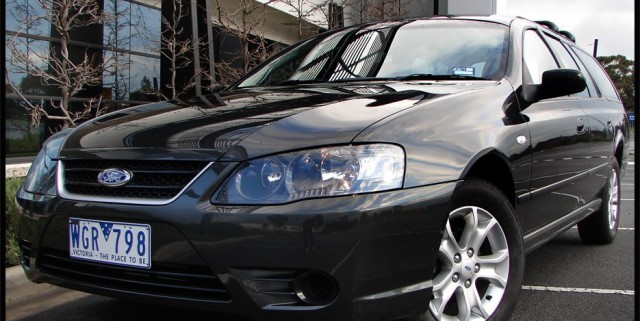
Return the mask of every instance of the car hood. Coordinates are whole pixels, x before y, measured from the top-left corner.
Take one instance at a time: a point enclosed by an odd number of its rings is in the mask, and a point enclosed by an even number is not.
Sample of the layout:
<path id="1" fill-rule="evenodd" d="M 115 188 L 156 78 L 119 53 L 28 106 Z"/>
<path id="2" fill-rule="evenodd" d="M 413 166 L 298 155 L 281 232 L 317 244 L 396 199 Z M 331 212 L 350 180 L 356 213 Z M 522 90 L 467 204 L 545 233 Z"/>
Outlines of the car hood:
<path id="1" fill-rule="evenodd" d="M 108 114 L 84 124 L 70 133 L 60 153 L 60 158 L 149 159 L 216 160 L 237 161 L 285 151 L 310 147 L 350 143 L 364 129 L 394 114 L 456 94 L 472 91 L 495 85 L 493 81 L 469 81 L 465 82 L 427 82 L 359 84 L 338 85 L 258 88 L 234 90 L 182 102 L 160 102 L 133 107 Z"/>

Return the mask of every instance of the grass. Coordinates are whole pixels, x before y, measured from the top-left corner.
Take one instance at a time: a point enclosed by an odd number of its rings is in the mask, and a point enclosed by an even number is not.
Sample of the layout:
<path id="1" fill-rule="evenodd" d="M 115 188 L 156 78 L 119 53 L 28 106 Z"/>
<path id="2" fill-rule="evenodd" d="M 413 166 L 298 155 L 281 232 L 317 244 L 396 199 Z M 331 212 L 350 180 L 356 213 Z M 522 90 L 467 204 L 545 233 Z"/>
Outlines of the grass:
<path id="1" fill-rule="evenodd" d="M 24 179 L 23 177 L 17 177 L 13 178 L 7 178 L 5 181 L 5 203 L 6 225 L 5 260 L 5 266 L 9 267 L 19 264 L 19 250 L 15 233 L 15 226 L 19 211 L 15 204 L 14 199 L 16 192 L 21 184 L 23 183 Z"/>

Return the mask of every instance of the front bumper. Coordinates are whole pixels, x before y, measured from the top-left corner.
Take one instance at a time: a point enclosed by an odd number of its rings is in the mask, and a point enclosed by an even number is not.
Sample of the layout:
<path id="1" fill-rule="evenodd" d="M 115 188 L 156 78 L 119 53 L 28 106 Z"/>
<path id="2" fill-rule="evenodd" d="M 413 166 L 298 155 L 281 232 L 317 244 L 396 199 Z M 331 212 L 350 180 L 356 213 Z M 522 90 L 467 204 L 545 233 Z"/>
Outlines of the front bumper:
<path id="1" fill-rule="evenodd" d="M 457 185 L 455 182 L 410 189 L 362 195 L 306 200 L 278 206 L 215 206 L 208 201 L 213 193 L 211 183 L 218 175 L 212 171 L 205 173 L 174 201 L 167 205 L 155 206 L 67 200 L 56 196 L 39 196 L 20 190 L 16 199 L 22 210 L 17 229 L 24 267 L 29 279 L 96 294 L 244 316 L 256 320 L 385 320 L 421 313 L 427 310 L 431 294 L 431 280 L 446 217 L 451 209 L 450 200 Z M 152 245 L 152 267 L 149 271 L 68 259 L 68 217 L 149 224 L 153 232 Z M 328 276 L 316 285 L 321 294 L 334 289 L 326 301 L 304 302 L 296 292 L 299 288 L 295 281 L 311 274 Z"/>

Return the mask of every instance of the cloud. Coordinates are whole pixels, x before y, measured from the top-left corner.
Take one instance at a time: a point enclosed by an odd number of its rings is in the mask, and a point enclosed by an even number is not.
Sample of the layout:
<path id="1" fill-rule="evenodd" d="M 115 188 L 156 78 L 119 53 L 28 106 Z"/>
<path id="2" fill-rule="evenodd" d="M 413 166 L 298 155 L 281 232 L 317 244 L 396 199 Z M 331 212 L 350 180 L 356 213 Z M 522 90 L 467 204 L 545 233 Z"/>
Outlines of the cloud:
<path id="1" fill-rule="evenodd" d="M 500 0 L 498 14 L 521 16 L 533 20 L 550 20 L 557 24 L 560 29 L 570 31 L 576 36 L 577 44 L 588 52 L 592 52 L 594 39 L 598 39 L 598 55 L 623 55 L 630 59 L 634 59 L 634 0 L 605 1 L 599 0 L 539 0 L 535 1 L 525 0 Z"/>

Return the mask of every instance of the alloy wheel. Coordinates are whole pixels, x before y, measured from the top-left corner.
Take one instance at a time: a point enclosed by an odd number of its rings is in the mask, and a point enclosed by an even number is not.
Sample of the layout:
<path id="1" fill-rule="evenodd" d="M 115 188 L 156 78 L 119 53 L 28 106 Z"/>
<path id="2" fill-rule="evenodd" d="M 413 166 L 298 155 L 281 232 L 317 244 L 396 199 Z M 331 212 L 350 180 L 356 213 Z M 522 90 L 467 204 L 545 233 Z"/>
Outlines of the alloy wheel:
<path id="1" fill-rule="evenodd" d="M 608 202 L 609 202 L 608 206 L 609 228 L 611 230 L 615 229 L 618 220 L 619 210 L 619 189 L 617 172 L 613 169 L 611 169 L 611 173 L 609 177 L 609 198 Z"/>
<path id="2" fill-rule="evenodd" d="M 467 206 L 456 209 L 450 213 L 440 246 L 433 283 L 433 293 L 434 297 L 429 306 L 431 312 L 437 320 L 484 320 L 491 316 L 498 306 L 505 292 L 508 280 L 509 270 L 509 250 L 506 237 L 499 223 L 493 215 L 484 209 L 473 206 Z"/>

